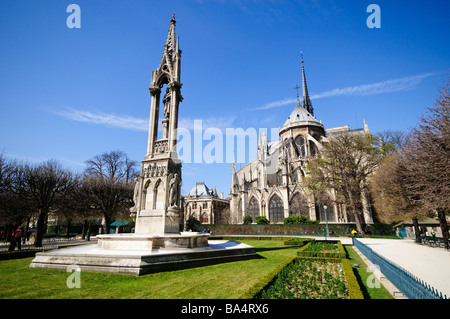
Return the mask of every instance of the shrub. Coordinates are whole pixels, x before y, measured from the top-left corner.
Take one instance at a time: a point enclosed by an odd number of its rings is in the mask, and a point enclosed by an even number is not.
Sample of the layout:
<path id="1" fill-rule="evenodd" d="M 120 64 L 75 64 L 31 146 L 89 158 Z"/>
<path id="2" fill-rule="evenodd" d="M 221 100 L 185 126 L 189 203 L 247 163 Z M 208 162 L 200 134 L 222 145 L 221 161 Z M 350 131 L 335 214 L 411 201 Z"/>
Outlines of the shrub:
<path id="1" fill-rule="evenodd" d="M 346 258 L 346 253 L 344 247 L 340 241 L 335 242 L 331 241 L 315 241 L 309 243 L 301 248 L 296 255 L 303 257 L 316 257 L 337 258 Z"/>
<path id="2" fill-rule="evenodd" d="M 246 226 L 248 224 L 252 224 L 253 220 L 253 219 L 250 215 L 246 215 L 243 220 L 243 222 Z"/>
<path id="3" fill-rule="evenodd" d="M 308 219 L 304 216 L 300 215 L 293 215 L 283 219 L 285 220 L 282 222 L 285 224 L 317 224 L 320 222 L 317 220 L 312 220 Z"/>
<path id="4" fill-rule="evenodd" d="M 269 224 L 269 222 L 265 216 L 256 216 L 255 221 L 256 219 L 256 224 Z"/>
<path id="5" fill-rule="evenodd" d="M 192 215 L 186 222 L 186 231 L 192 230 L 193 232 L 197 232 L 201 231 L 201 229 L 202 225 L 200 221 L 199 221 L 195 218 Z"/>

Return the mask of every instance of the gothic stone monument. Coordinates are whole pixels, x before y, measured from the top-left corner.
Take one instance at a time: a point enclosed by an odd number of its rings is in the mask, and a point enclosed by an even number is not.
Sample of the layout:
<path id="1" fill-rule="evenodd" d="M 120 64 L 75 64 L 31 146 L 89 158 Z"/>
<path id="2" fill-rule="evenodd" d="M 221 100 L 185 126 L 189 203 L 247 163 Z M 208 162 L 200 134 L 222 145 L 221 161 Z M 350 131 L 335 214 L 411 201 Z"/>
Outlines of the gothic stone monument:
<path id="1" fill-rule="evenodd" d="M 182 85 L 180 81 L 180 65 L 181 51 L 179 47 L 179 38 L 175 39 L 175 19 L 172 15 L 169 30 L 161 62 L 157 70 L 152 72 L 151 83 L 149 89 L 151 96 L 151 106 L 147 152 L 142 163 L 141 175 L 137 178 L 134 196 L 135 205 L 131 210 L 132 216 L 136 217 L 136 234 L 174 234 L 179 232 L 179 226 L 181 202 L 180 190 L 181 186 L 181 163 L 177 158 L 176 150 L 178 121 L 178 113 L 179 103 L 183 100 L 180 90 Z M 161 99 L 161 89 L 167 85 L 162 101 L 163 113 L 163 119 L 159 119 Z M 159 120 L 161 120 L 162 128 L 162 136 L 158 139 Z"/>
<path id="2" fill-rule="evenodd" d="M 38 253 L 31 263 L 29 268 L 46 268 L 66 270 L 68 266 L 77 265 L 81 270 L 139 275 L 157 271 L 246 258 L 254 258 L 256 254 L 253 247 L 234 241 L 207 240 L 211 234 L 187 232 L 180 232 L 182 211 L 180 190 L 182 178 L 181 171 L 181 162 L 177 157 L 176 151 L 178 118 L 178 108 L 181 101 L 180 64 L 181 53 L 178 37 L 175 39 L 175 17 L 172 16 L 169 30 L 161 62 L 157 70 L 153 71 L 150 85 L 151 105 L 147 152 L 143 161 L 140 175 L 136 180 L 134 195 L 134 206 L 129 210 L 136 222 L 135 233 L 125 234 L 112 234 L 96 235 L 99 243 Z M 163 130 L 157 130 L 160 122 Z M 160 118 L 160 103 L 162 113 Z"/>
<path id="3" fill-rule="evenodd" d="M 102 235 L 98 236 L 100 247 L 111 249 L 124 249 L 132 245 L 150 249 L 171 248 L 169 247 L 185 248 L 208 247 L 208 234 L 180 233 L 181 209 L 181 162 L 177 157 L 176 151 L 179 103 L 182 101 L 180 77 L 180 65 L 181 51 L 179 47 L 179 39 L 175 37 L 175 17 L 172 16 L 169 30 L 160 65 L 152 74 L 151 83 L 149 89 L 151 97 L 151 106 L 148 139 L 147 152 L 142 163 L 141 174 L 136 180 L 134 195 L 135 206 L 130 209 L 131 215 L 136 221 L 134 236 L 124 235 L 120 236 Z M 158 130 L 160 122 L 163 130 Z M 162 133 L 158 139 L 158 132 Z"/>

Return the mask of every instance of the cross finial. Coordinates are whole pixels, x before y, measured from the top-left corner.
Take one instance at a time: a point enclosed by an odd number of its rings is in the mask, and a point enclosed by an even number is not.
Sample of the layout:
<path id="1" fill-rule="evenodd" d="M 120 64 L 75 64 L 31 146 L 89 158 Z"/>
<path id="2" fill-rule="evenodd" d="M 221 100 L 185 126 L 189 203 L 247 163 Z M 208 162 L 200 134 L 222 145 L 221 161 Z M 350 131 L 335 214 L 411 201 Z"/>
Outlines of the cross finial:
<path id="1" fill-rule="evenodd" d="M 301 56 L 301 63 L 303 63 L 303 52 L 302 51 L 300 52 Z"/>

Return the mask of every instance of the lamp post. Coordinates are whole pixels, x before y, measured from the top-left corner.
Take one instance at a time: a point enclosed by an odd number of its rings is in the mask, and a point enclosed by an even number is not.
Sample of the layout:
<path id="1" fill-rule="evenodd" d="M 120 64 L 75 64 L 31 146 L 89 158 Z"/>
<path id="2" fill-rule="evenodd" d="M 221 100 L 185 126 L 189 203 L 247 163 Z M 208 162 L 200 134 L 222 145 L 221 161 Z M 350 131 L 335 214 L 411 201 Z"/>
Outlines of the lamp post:
<path id="1" fill-rule="evenodd" d="M 324 204 L 323 206 L 325 213 L 326 227 L 325 240 L 327 240 L 327 238 L 329 231 L 328 224 L 327 209 L 327 207 L 328 209 L 327 204 Z"/>

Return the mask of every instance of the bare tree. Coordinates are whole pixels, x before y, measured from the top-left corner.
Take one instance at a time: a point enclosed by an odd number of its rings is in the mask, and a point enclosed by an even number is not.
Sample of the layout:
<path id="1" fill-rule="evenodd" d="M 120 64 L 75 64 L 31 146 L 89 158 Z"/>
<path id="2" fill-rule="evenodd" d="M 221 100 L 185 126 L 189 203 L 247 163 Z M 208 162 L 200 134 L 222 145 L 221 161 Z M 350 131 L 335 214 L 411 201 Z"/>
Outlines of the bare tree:
<path id="1" fill-rule="evenodd" d="M 87 169 L 86 167 L 85 173 L 90 176 L 94 176 L 101 179 L 118 180 L 128 183 L 135 177 L 139 174 L 138 173 L 135 167 L 138 162 L 129 159 L 125 153 L 121 151 L 112 151 L 108 153 L 106 152 L 102 154 L 94 156 L 93 158 L 86 161 Z"/>
<path id="2" fill-rule="evenodd" d="M 402 156 L 397 151 L 383 158 L 382 162 L 378 170 L 370 178 L 369 184 L 374 206 L 378 217 L 382 222 L 389 223 L 403 221 L 410 218 L 412 220 L 416 236 L 414 241 L 420 242 L 420 236 L 418 220 L 426 215 L 427 211 L 421 201 L 416 194 L 409 192 L 407 187 L 409 174 L 408 169 L 412 169 L 404 161 Z"/>
<path id="3" fill-rule="evenodd" d="M 17 226 L 22 225 L 25 221 L 29 219 L 31 212 L 31 205 L 24 193 L 18 189 L 18 179 L 20 175 L 19 165 L 16 161 L 7 159 L 3 153 L 0 153 L 0 225 L 4 227 L 4 237 L 8 236 Z"/>
<path id="4" fill-rule="evenodd" d="M 123 213 L 128 215 L 128 210 L 133 204 L 132 200 L 133 198 L 134 184 L 133 180 L 138 174 L 135 168 L 136 162 L 129 159 L 126 154 L 120 151 L 113 151 L 108 153 L 104 153 L 86 161 L 87 166 L 82 184 L 82 191 L 85 195 L 85 199 L 92 210 L 100 212 L 105 219 L 106 227 L 106 232 L 109 233 L 110 225 L 118 214 Z"/>
<path id="5" fill-rule="evenodd" d="M 20 176 L 18 179 L 18 188 L 22 194 L 26 194 L 28 199 L 33 203 L 37 211 L 37 225 L 34 247 L 41 247 L 45 226 L 49 212 L 56 203 L 58 196 L 63 194 L 72 187 L 74 182 L 72 173 L 62 168 L 60 164 L 52 159 L 36 166 L 25 165 L 20 168 Z"/>
<path id="6" fill-rule="evenodd" d="M 374 143 L 381 157 L 387 156 L 391 154 L 402 147 L 407 137 L 407 133 L 397 130 L 386 130 L 376 134 L 374 137 Z"/>
<path id="7" fill-rule="evenodd" d="M 320 153 L 321 157 L 310 161 L 307 168 L 309 173 L 305 179 L 306 185 L 319 197 L 331 190 L 335 191 L 336 202 L 345 205 L 349 213 L 353 215 L 355 219 L 358 231 L 363 232 L 361 216 L 362 206 L 361 198 L 367 186 L 367 177 L 376 170 L 379 162 L 379 157 L 373 145 L 373 137 L 369 134 L 353 134 L 349 133 L 340 135 L 331 139 L 324 146 Z"/>
<path id="8" fill-rule="evenodd" d="M 447 248 L 449 235 L 446 214 L 450 207 L 450 106 L 450 76 L 440 91 L 440 95 L 433 106 L 428 108 L 427 112 L 421 119 L 417 128 L 413 129 L 410 137 L 402 149 L 402 155 L 410 167 L 408 176 L 407 177 L 409 182 L 407 185 L 408 191 L 417 195 L 421 200 L 424 206 L 431 211 L 436 212 Z"/>

